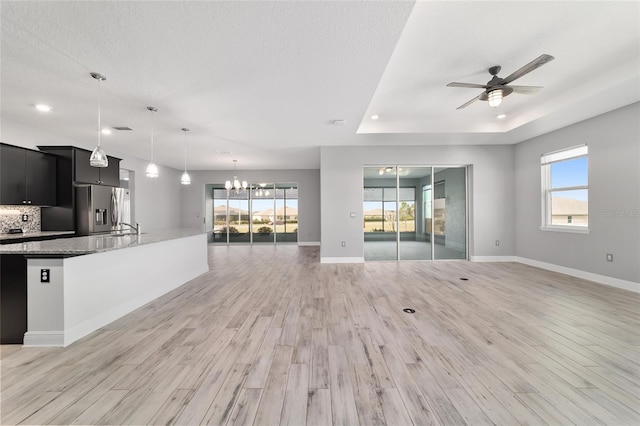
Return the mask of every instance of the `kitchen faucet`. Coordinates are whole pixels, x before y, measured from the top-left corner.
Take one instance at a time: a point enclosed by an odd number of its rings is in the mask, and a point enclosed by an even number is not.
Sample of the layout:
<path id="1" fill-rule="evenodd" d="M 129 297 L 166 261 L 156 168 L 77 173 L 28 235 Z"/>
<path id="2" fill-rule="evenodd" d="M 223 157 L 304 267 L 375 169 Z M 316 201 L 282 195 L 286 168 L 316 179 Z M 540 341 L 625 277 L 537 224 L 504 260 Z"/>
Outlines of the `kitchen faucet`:
<path id="1" fill-rule="evenodd" d="M 120 222 L 120 225 L 124 225 L 128 226 L 133 229 L 136 233 L 138 235 L 142 234 L 141 233 L 141 227 L 139 223 L 137 221 L 135 225 L 135 226 L 128 223 Z"/>

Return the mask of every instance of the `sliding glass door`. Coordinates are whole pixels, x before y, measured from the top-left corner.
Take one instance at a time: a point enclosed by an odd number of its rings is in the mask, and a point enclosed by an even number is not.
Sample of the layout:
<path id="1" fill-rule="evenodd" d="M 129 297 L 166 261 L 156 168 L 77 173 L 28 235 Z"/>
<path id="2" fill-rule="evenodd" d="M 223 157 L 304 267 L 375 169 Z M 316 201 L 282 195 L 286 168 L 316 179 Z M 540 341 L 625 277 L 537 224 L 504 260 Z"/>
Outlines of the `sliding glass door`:
<path id="1" fill-rule="evenodd" d="M 287 242 L 296 243 L 298 232 L 298 188 L 296 183 L 270 183 L 251 183 L 246 190 L 226 190 L 222 184 L 206 185 L 211 198 L 205 197 L 208 212 L 204 223 L 210 223 L 213 229 L 212 236 L 209 241 L 222 244 L 239 243 L 271 244 Z"/>
<path id="2" fill-rule="evenodd" d="M 467 219 L 466 186 L 466 169 L 461 167 L 434 168 L 434 245 L 434 259 L 466 259 Z"/>
<path id="3" fill-rule="evenodd" d="M 396 167 L 384 167 L 382 168 L 365 168 L 363 213 L 364 245 L 364 255 L 366 260 L 397 260 L 397 239 L 398 235 L 397 212 L 397 196 Z"/>
<path id="4" fill-rule="evenodd" d="M 420 166 L 392 166 L 365 167 L 363 171 L 363 210 L 364 256 L 365 260 L 411 260 L 466 259 L 467 214 L 466 209 L 466 166 L 446 167 Z"/>

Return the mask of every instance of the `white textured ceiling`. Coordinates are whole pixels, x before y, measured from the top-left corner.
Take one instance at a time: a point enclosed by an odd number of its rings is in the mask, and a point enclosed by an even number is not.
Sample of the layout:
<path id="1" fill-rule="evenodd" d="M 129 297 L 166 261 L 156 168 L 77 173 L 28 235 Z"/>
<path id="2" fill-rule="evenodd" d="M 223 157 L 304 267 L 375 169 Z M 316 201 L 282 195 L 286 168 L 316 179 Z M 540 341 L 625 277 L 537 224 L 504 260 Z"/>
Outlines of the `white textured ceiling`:
<path id="1" fill-rule="evenodd" d="M 183 162 L 183 127 L 189 127 L 189 169 L 232 169 L 232 159 L 238 159 L 238 169 L 319 168 L 319 145 L 487 144 L 514 143 L 639 100 L 640 38 L 639 2 L 418 2 L 365 1 L 361 2 L 244 2 L 140 1 L 44 2 L 1 1 L 1 141 L 23 145 L 70 144 L 91 149 L 96 145 L 97 98 L 101 92 L 103 126 L 130 126 L 135 130 L 102 137 L 104 150 L 148 159 L 151 118 L 146 106 L 155 106 L 156 162 L 179 169 Z M 500 123 L 484 101 L 457 112 L 454 108 L 480 93 L 474 90 L 444 87 L 450 81 L 486 83 L 490 77 L 485 68 L 500 63 L 504 76 L 545 52 L 557 59 L 516 82 L 546 87 L 536 96 L 510 95 L 500 107 L 509 117 Z M 54 108 L 48 115 L 34 112 L 33 105 L 44 101 Z M 108 80 L 100 85 L 88 75 L 94 71 L 104 74 Z M 380 114 L 380 120 L 371 122 L 369 115 Z M 332 124 L 334 120 L 347 120 L 342 126 Z"/>

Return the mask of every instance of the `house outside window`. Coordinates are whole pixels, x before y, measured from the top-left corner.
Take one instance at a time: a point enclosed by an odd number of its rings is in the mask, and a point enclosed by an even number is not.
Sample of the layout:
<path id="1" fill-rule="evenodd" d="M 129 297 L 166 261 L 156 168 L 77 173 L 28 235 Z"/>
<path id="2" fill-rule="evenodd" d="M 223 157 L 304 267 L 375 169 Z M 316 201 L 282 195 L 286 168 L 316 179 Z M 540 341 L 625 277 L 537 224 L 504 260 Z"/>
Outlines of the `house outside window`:
<path id="1" fill-rule="evenodd" d="M 588 149 L 587 145 L 578 146 L 541 155 L 541 174 L 542 178 L 541 191 L 542 218 L 541 229 L 547 231 L 559 231 L 588 233 Z"/>

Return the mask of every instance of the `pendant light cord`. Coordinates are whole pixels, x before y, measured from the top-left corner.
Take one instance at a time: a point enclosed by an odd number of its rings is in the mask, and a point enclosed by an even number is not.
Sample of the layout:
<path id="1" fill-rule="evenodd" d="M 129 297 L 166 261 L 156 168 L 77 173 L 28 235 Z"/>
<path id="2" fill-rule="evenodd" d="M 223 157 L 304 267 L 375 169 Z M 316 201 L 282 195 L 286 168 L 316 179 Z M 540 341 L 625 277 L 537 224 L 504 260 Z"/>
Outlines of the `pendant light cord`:
<path id="1" fill-rule="evenodd" d="M 101 126 L 101 93 L 100 84 L 103 80 L 100 78 L 98 78 L 98 82 L 99 86 L 98 91 L 98 145 L 97 145 L 99 149 L 101 146 L 101 135 L 102 131 Z"/>
<path id="2" fill-rule="evenodd" d="M 152 116 L 152 120 L 151 139 L 151 163 L 154 163 L 154 121 L 155 111 L 154 109 L 150 109 Z"/>
<path id="3" fill-rule="evenodd" d="M 184 134 L 184 170 L 186 173 L 187 169 L 187 133 L 189 130 L 185 128 L 183 128 Z"/>

